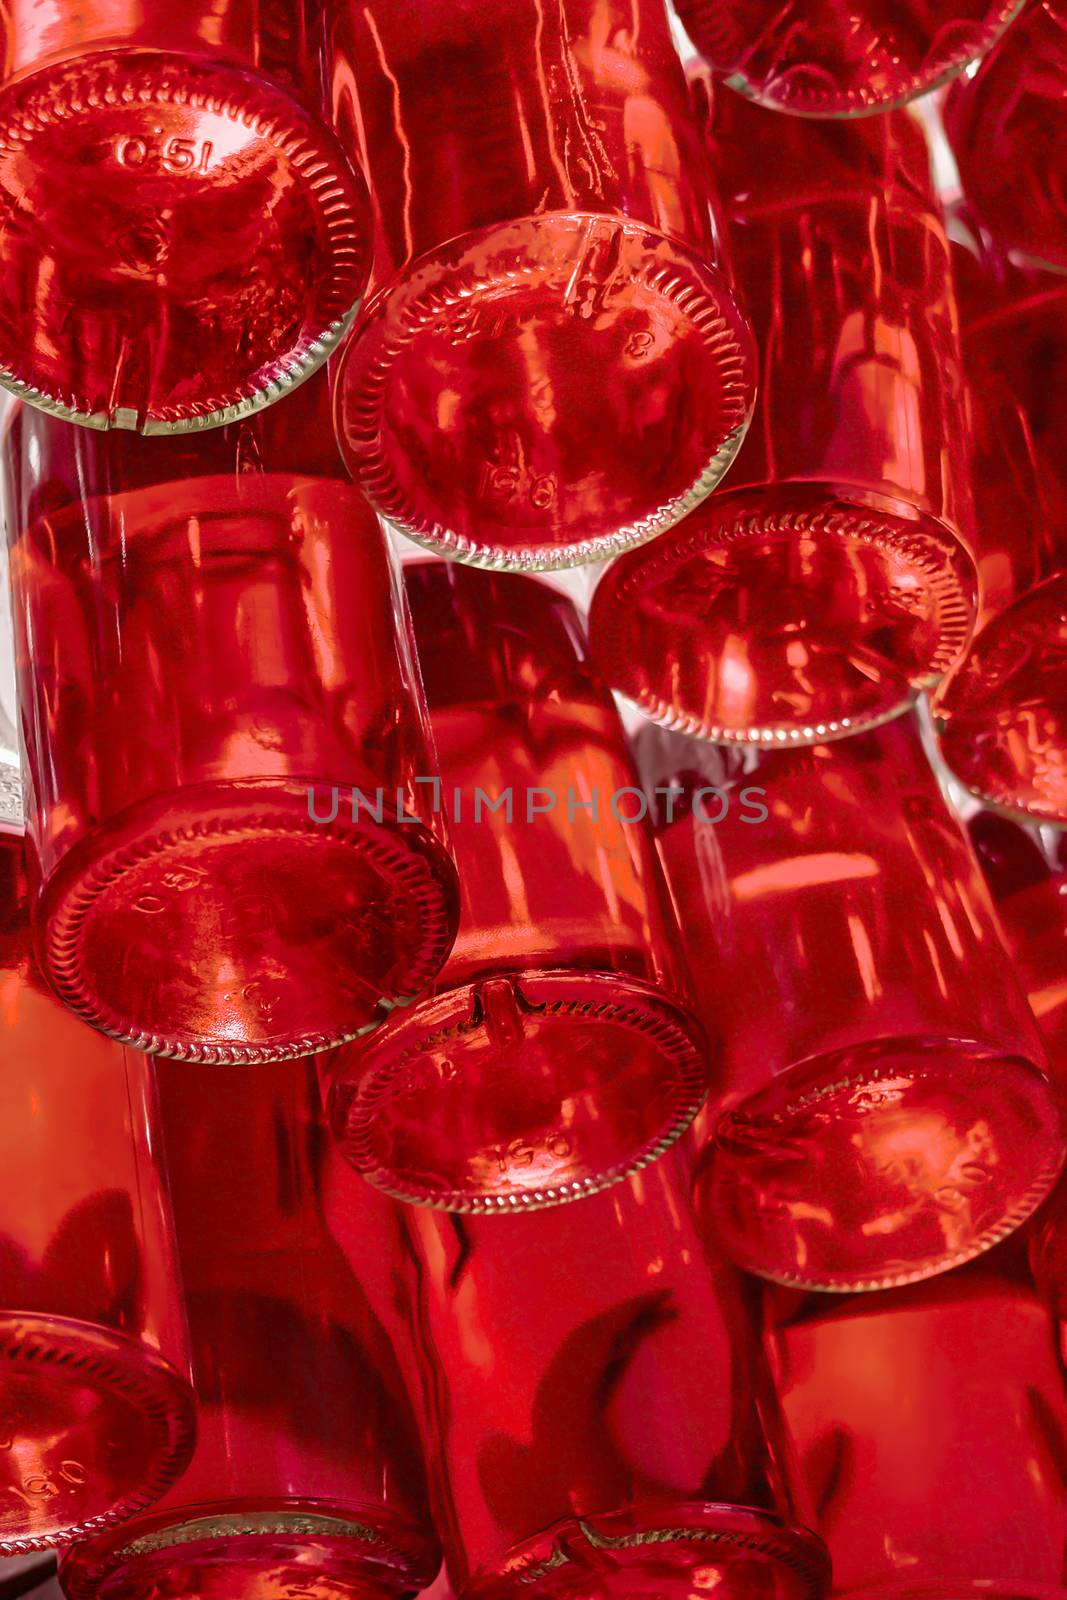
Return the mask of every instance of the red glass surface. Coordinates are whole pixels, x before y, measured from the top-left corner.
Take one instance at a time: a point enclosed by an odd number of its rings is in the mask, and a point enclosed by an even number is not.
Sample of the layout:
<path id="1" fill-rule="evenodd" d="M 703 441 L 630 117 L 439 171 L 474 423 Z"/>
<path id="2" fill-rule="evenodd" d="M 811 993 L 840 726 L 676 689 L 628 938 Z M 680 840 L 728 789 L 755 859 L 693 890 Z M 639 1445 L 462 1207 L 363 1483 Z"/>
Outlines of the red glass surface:
<path id="1" fill-rule="evenodd" d="M 710 220 L 708 175 L 660 0 L 420 0 L 331 0 L 334 117 L 342 142 L 369 174 L 376 211 L 374 290 L 338 369 L 337 423 L 347 461 L 375 505 L 411 537 L 462 560 L 522 568 L 570 565 L 648 539 L 683 516 L 716 482 L 737 450 L 751 409 L 754 377 L 750 339 L 720 266 Z"/>
<path id="2" fill-rule="evenodd" d="M 977 550 L 981 599 L 978 627 L 965 657 L 934 699 L 942 755 L 960 781 L 988 802 L 1067 825 L 1067 475 L 1062 447 L 1067 434 L 1067 278 L 1012 267 L 972 236 L 955 253 L 970 401 Z"/>
<path id="3" fill-rule="evenodd" d="M 162 1062 L 158 1066 L 163 1138 L 173 1182 L 179 1248 L 193 1342 L 199 1437 L 194 1459 L 182 1480 L 152 1512 L 74 1548 L 61 1569 L 62 1584 L 70 1600 L 157 1600 L 193 1595 L 206 1600 L 389 1600 L 413 1594 L 433 1580 L 440 1557 L 424 1505 L 421 1466 L 413 1425 L 386 1336 L 325 1224 L 321 1206 L 322 1143 L 314 1069 L 308 1062 L 217 1072 Z"/>
<path id="4" fill-rule="evenodd" d="M 1067 1411 L 1051 1319 L 1017 1260 L 1001 1251 L 963 1270 L 919 1286 L 832 1303 L 809 1301 L 769 1336 L 782 1406 L 795 1451 L 797 1500 L 830 1545 L 837 1591 L 908 1596 L 1062 1596 L 1067 1555 Z"/>
<path id="5" fill-rule="evenodd" d="M 982 811 L 971 820 L 968 829 L 995 901 L 999 922 L 1014 960 L 1016 970 L 1047 1047 L 1051 1069 L 1055 1080 L 1067 1084 L 1067 833 L 1019 826 L 1008 818 Z M 1067 1277 L 1063 1296 L 1067 1307 Z"/>
<path id="6" fill-rule="evenodd" d="M 404 569 L 461 884 L 460 930 L 452 953 L 430 995 L 325 1064 L 333 1126 L 356 1168 L 399 1197 L 467 1211 L 526 1208 L 580 1198 L 655 1156 L 687 1125 L 705 1094 L 707 1068 L 701 1031 L 690 1015 L 650 829 L 634 820 L 647 806 L 637 789 L 614 703 L 590 673 L 574 607 L 554 589 L 520 575 L 480 573 L 448 562 L 421 562 Z"/>
<path id="7" fill-rule="evenodd" d="M 74 429 L 25 407 L 17 414 L 7 448 L 7 498 L 24 745 L 31 781 L 30 830 L 41 887 L 37 912 L 43 965 L 62 999 L 95 1025 L 144 1049 L 191 1059 L 227 1061 L 297 1055 L 353 1036 L 428 983 L 447 953 L 454 929 L 453 870 L 432 830 L 424 714 L 406 638 L 406 622 L 383 532 L 356 490 L 340 480 L 322 409 L 324 379 L 260 417 L 188 442 L 147 441 Z"/>
<path id="8" fill-rule="evenodd" d="M 640 744 L 647 780 L 680 792 L 661 796 L 661 844 L 699 994 L 715 996 L 724 1055 L 722 1089 L 709 1106 L 710 1131 L 699 1185 L 705 1223 L 745 1266 L 784 1283 L 831 1290 L 869 1289 L 931 1276 L 984 1250 L 1024 1221 L 1052 1185 L 1063 1156 L 1060 1112 L 1042 1070 L 1044 1053 L 1002 945 L 987 891 L 960 825 L 946 807 L 911 719 L 834 744 L 766 754 L 752 774 L 738 774 L 714 748 L 651 730 Z"/>
<path id="9" fill-rule="evenodd" d="M 367 1253 L 369 1228 L 387 1242 L 375 1251 L 394 1265 L 377 1282 L 426 1441 L 431 1492 L 453 1590 L 465 1598 L 531 1594 L 577 1600 L 634 1597 L 686 1600 L 693 1594 L 796 1600 L 820 1594 L 828 1576 L 819 1542 L 790 1520 L 778 1487 L 773 1400 L 753 1318 L 753 1289 L 717 1256 L 705 1256 L 688 1200 L 689 1153 L 684 1141 L 656 1162 L 600 1196 L 537 1216 L 456 1217 L 421 1208 L 363 1201 L 357 1212 L 332 1207 L 332 1223 L 352 1251 Z"/>
<path id="10" fill-rule="evenodd" d="M 349 325 L 369 272 L 369 211 L 365 188 L 317 117 L 320 98 L 316 6 L 300 0 L 10 0 L 0 17 L 0 381 L 34 403 L 90 426 L 167 432 L 210 427 L 266 406 L 321 363 Z"/>
<path id="11" fill-rule="evenodd" d="M 875 724 L 905 706 L 953 663 L 965 643 L 972 616 L 974 569 L 960 538 L 968 519 L 967 463 L 958 341 L 947 244 L 934 197 L 925 134 L 912 115 L 904 111 L 854 124 L 789 121 L 720 90 L 709 123 L 714 163 L 723 185 L 731 253 L 760 347 L 760 404 L 726 488 L 647 550 L 633 551 L 606 571 L 592 604 L 591 633 L 595 654 L 608 680 L 657 721 L 715 741 L 773 745 L 819 741 Z"/>
<path id="12" fill-rule="evenodd" d="M 985 226 L 1003 247 L 1063 271 L 1067 269 L 1067 156 L 1062 129 L 1064 103 L 1067 98 L 1067 7 L 1059 0 L 1031 0 L 1023 16 L 971 78 L 953 87 L 944 106 L 944 125 L 957 162 L 964 191 Z"/>
<path id="13" fill-rule="evenodd" d="M 161 1496 L 186 1465 L 194 1443 L 194 1414 L 188 1382 L 188 1348 L 174 1258 L 171 1213 L 158 1149 L 158 1125 L 148 1061 L 81 1026 L 51 995 L 31 961 L 23 845 L 20 836 L 0 832 L 0 1026 L 3 1066 L 0 1076 L 0 1160 L 4 1174 L 0 1205 L 0 1553 L 55 1546 L 125 1520 Z"/>
<path id="14" fill-rule="evenodd" d="M 922 95 L 984 53 L 1023 6 L 1026 0 L 850 0 L 847 5 L 838 0 L 676 0 L 676 8 L 695 44 L 733 87 L 773 108 L 809 117 L 857 116 Z"/>

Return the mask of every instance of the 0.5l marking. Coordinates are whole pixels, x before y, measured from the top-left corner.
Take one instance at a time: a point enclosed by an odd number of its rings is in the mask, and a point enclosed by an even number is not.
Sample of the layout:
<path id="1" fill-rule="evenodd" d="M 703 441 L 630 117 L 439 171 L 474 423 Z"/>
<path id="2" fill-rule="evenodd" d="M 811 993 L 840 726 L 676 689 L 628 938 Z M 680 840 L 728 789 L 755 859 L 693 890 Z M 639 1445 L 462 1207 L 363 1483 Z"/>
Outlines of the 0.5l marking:
<path id="1" fill-rule="evenodd" d="M 187 173 L 195 171 L 202 174 L 208 171 L 213 149 L 212 141 L 199 141 L 183 137 L 171 137 L 161 144 L 139 135 L 122 135 L 114 144 L 114 156 L 120 165 L 135 170 L 150 168 L 157 169 L 173 174 Z"/>

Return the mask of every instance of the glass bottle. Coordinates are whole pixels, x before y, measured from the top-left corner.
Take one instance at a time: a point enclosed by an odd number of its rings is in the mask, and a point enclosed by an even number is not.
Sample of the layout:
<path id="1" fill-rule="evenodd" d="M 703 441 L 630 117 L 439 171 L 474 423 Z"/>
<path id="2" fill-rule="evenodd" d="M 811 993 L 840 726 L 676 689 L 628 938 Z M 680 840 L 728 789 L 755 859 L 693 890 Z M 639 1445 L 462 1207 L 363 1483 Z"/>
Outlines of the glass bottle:
<path id="1" fill-rule="evenodd" d="M 159 1062 L 163 1140 L 173 1178 L 178 1238 L 193 1344 L 199 1435 L 196 1453 L 182 1481 L 150 1512 L 74 1547 L 60 1568 L 68 1600 L 146 1600 L 164 1593 L 202 1596 L 206 1600 L 305 1600 L 310 1591 L 322 1600 L 405 1600 L 431 1582 L 440 1558 L 425 1506 L 421 1459 L 391 1350 L 356 1278 L 324 1224 L 321 1193 L 323 1138 L 313 1066 L 308 1062 L 235 1067 L 222 1076 L 208 1068 Z"/>
<path id="2" fill-rule="evenodd" d="M 608 567 L 597 587 L 590 622 L 594 653 L 606 678 L 655 720 L 716 742 L 775 746 L 836 738 L 883 721 L 940 678 L 962 652 L 973 617 L 974 570 L 967 547 L 969 508 L 962 380 L 948 246 L 933 188 L 925 132 L 906 110 L 856 123 L 811 123 L 788 119 L 718 89 L 707 125 L 728 219 L 727 236 L 762 358 L 759 405 L 728 483 L 674 530 Z"/>
<path id="3" fill-rule="evenodd" d="M 832 0 L 677 0 L 677 10 L 691 37 L 710 63 L 734 88 L 776 110 L 818 118 L 859 116 L 900 104 L 927 93 L 986 52 L 1022 8 L 1026 0 L 853 0 L 845 7 Z"/>
<path id="4" fill-rule="evenodd" d="M 661 847 L 698 994 L 715 996 L 723 1054 L 722 1075 L 701 1127 L 706 1141 L 698 1185 L 704 1225 L 750 1270 L 798 1287 L 843 1291 L 881 1288 L 937 1274 L 984 1251 L 1025 1221 L 1052 1186 L 1063 1158 L 1061 1109 L 1044 1072 L 1045 1054 L 1003 946 L 987 890 L 960 823 L 946 805 L 912 719 L 902 717 L 874 731 L 832 744 L 764 754 L 753 772 L 742 772 L 736 755 L 651 729 L 638 742 L 646 783 L 658 790 Z"/>
<path id="5" fill-rule="evenodd" d="M 969 397 L 980 605 L 976 629 L 963 658 L 932 698 L 941 754 L 957 779 L 984 801 L 1052 823 L 1067 824 L 1067 482 L 1062 449 L 1067 412 L 1062 396 L 1067 370 L 1067 277 L 1012 265 L 961 217 L 957 219 L 955 261 Z"/>
<path id="6" fill-rule="evenodd" d="M 316 3 L 294 0 L 10 0 L 0 17 L 0 381 L 33 404 L 86 426 L 166 433 L 209 428 L 261 409 L 318 367 L 349 326 L 370 270 L 367 191 L 321 120 L 321 68 Z"/>
<path id="7" fill-rule="evenodd" d="M 159 1145 L 158 1114 L 148 1060 L 84 1027 L 57 1002 L 37 972 L 31 955 L 24 845 L 20 834 L 6 818 L 0 828 L 0 1012 L 4 1065 L 0 1080 L 0 1123 L 4 1176 L 0 1261 L 0 1553 L 11 1554 L 62 1546 L 97 1529 L 119 1525 L 161 1497 L 185 1469 L 195 1442 L 195 1418 L 189 1382 L 189 1349 L 174 1251 L 173 1221 Z"/>
<path id="8" fill-rule="evenodd" d="M 689 1123 L 705 1094 L 709 1066 L 702 1034 L 692 1015 L 654 845 L 614 704 L 590 671 L 576 610 L 562 593 L 529 576 L 481 573 L 453 563 L 421 561 L 403 569 L 442 776 L 441 806 L 449 822 L 461 883 L 460 929 L 451 955 L 427 999 L 391 1017 L 373 1034 L 323 1061 L 331 1121 L 351 1161 L 367 1178 L 401 1198 L 464 1211 L 524 1209 L 580 1198 L 652 1159 Z"/>
<path id="9" fill-rule="evenodd" d="M 428 0 L 329 0 L 333 115 L 342 143 L 368 173 L 375 209 L 375 265 L 370 297 L 337 368 L 337 426 L 346 461 L 379 511 L 406 534 L 447 555 L 478 564 L 525 569 L 575 565 L 649 539 L 682 517 L 712 488 L 736 452 L 752 409 L 754 374 L 749 333 L 730 291 L 711 214 L 712 191 L 661 0 Z"/>
<path id="10" fill-rule="evenodd" d="M 448 952 L 454 931 L 454 875 L 426 794 L 432 767 L 405 611 L 383 531 L 357 491 L 342 479 L 326 418 L 326 379 L 317 380 L 259 417 L 182 443 L 79 431 L 27 407 L 16 413 L 8 439 L 6 495 L 31 844 L 39 887 L 36 910 L 42 965 L 63 1001 L 103 1031 L 161 1055 L 221 1062 L 298 1056 L 354 1036 L 426 986 Z"/>

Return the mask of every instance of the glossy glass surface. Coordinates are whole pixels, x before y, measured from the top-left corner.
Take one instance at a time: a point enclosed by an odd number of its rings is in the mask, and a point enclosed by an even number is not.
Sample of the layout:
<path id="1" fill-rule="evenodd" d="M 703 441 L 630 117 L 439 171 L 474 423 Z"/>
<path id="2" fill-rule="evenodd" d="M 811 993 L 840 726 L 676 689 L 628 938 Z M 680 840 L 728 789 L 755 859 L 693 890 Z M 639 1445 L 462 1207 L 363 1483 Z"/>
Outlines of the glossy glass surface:
<path id="1" fill-rule="evenodd" d="M 661 0 L 444 0 L 330 0 L 334 118 L 343 144 L 367 168 L 376 210 L 374 292 L 339 367 L 337 423 L 347 461 L 374 503 L 406 533 L 461 560 L 521 568 L 575 564 L 650 538 L 683 516 L 714 485 L 738 447 L 751 408 L 754 378 L 749 336 L 719 265 L 710 221 L 707 171 Z"/>
<path id="2" fill-rule="evenodd" d="M 1067 1410 L 1052 1323 L 1020 1263 L 999 1252 L 963 1270 L 922 1285 L 833 1304 L 810 1301 L 769 1335 L 781 1402 L 794 1447 L 796 1499 L 830 1546 L 838 1592 L 867 1591 L 905 1595 L 1051 1596 L 1062 1593 L 1067 1543 L 1067 1501 L 1063 1465 L 1067 1444 Z"/>
<path id="3" fill-rule="evenodd" d="M 4 1174 L 0 1214 L 0 1553 L 63 1545 L 97 1527 L 120 1523 L 158 1498 L 183 1470 L 193 1447 L 194 1419 L 188 1380 L 188 1350 L 173 1248 L 173 1225 L 158 1144 L 158 1122 L 148 1061 L 80 1025 L 51 995 L 31 960 L 23 844 L 20 836 L 0 832 L 0 1153 Z"/>
<path id="4" fill-rule="evenodd" d="M 676 0 L 678 12 L 691 36 L 708 60 L 734 87 L 776 109 L 816 118 L 858 115 L 896 105 L 923 94 L 985 52 L 1022 7 L 1024 0 L 853 0 L 845 7 L 835 0 Z"/>
<path id="5" fill-rule="evenodd" d="M 828 1576 L 819 1544 L 785 1517 L 772 1444 L 777 1424 L 753 1315 L 753 1291 L 718 1256 L 706 1257 L 688 1202 L 689 1155 L 683 1143 L 606 1194 L 537 1216 L 448 1217 L 422 1208 L 396 1206 L 377 1214 L 376 1229 L 400 1243 L 374 1250 L 397 1264 L 379 1284 L 427 1444 L 432 1493 L 452 1586 L 462 1596 L 535 1595 L 587 1600 L 629 1596 L 683 1600 L 694 1592 L 793 1600 L 819 1595 Z M 354 1249 L 368 1249 L 367 1207 L 334 1217 Z"/>
<path id="6" fill-rule="evenodd" d="M 608 680 L 658 721 L 716 741 L 774 745 L 836 737 L 882 721 L 939 678 L 964 646 L 972 616 L 974 571 L 960 534 L 968 525 L 967 464 L 959 352 L 946 241 L 933 191 L 925 135 L 906 111 L 853 124 L 790 121 L 719 90 L 709 124 L 713 161 L 723 189 L 731 256 L 760 350 L 760 394 L 756 414 L 728 483 L 679 527 L 607 569 L 590 615 L 594 650 Z"/>
<path id="7" fill-rule="evenodd" d="M 723 1042 L 723 1085 L 708 1107 L 709 1134 L 699 1188 L 706 1225 L 746 1266 L 780 1282 L 833 1290 L 877 1288 L 936 1274 L 984 1250 L 1023 1221 L 1051 1187 L 1062 1158 L 1061 1118 L 1040 1063 L 1042 1049 L 999 937 L 988 894 L 959 824 L 946 807 L 911 719 L 898 719 L 879 730 L 825 747 L 765 754 L 754 773 L 733 775 L 710 747 L 650 730 L 642 751 L 647 780 L 680 787 L 670 823 L 661 813 L 661 845 L 698 992 L 716 996 Z"/>
<path id="8" fill-rule="evenodd" d="M 404 1198 L 461 1210 L 522 1209 L 579 1198 L 654 1156 L 686 1126 L 704 1096 L 708 1066 L 700 1030 L 687 1011 L 677 943 L 648 826 L 614 705 L 590 671 L 576 613 L 569 599 L 533 579 L 507 574 L 491 575 L 443 562 L 421 562 L 404 569 L 461 884 L 461 922 L 454 949 L 428 999 L 392 1016 L 374 1035 L 337 1053 L 327 1065 L 332 1122 L 354 1165 L 375 1183 Z"/>
<path id="9" fill-rule="evenodd" d="M 975 815 L 968 829 L 996 904 L 998 919 L 1012 955 L 1017 973 L 1046 1044 L 1053 1081 L 1067 1087 L 1067 833 L 1024 826 L 987 811 Z"/>
<path id="10" fill-rule="evenodd" d="M 348 326 L 369 272 L 367 192 L 319 120 L 319 67 L 314 5 L 283 0 L 11 0 L 0 16 L 0 381 L 34 403 L 88 425 L 158 432 L 210 427 L 268 404 L 320 364 Z"/>
<path id="11" fill-rule="evenodd" d="M 1062 271 L 1067 270 L 1067 157 L 1062 134 L 1062 119 L 1067 93 L 1067 9 L 1061 0 L 1031 0 L 1024 14 L 970 79 L 953 87 L 944 107 L 944 124 L 957 162 L 965 194 L 986 227 L 1002 246 Z"/>
<path id="12" fill-rule="evenodd" d="M 163 1140 L 172 1177 L 179 1246 L 193 1343 L 199 1438 L 195 1455 L 183 1479 L 151 1513 L 77 1547 L 63 1565 L 62 1582 L 71 1599 L 145 1600 L 194 1595 L 209 1600 L 394 1600 L 425 1587 L 440 1561 L 424 1505 L 420 1458 L 392 1351 L 349 1266 L 324 1225 L 321 1196 L 322 1139 L 313 1066 L 305 1062 L 227 1071 L 158 1063 Z"/>
<path id="13" fill-rule="evenodd" d="M 1067 278 L 1012 266 L 972 237 L 955 252 L 969 393 L 981 606 L 977 630 L 965 657 L 934 700 L 942 754 L 960 781 L 985 800 L 1049 821 L 1067 825 L 1067 470 L 1062 449 L 1067 427 Z"/>
<path id="14" fill-rule="evenodd" d="M 7 500 L 24 744 L 30 777 L 29 828 L 40 884 L 37 914 L 43 965 L 61 997 L 95 1026 L 157 1053 L 216 1062 L 300 1054 L 354 1036 L 374 1021 L 385 1002 L 401 1001 L 424 988 L 447 954 L 454 930 L 454 881 L 420 777 L 432 772 L 404 617 L 383 532 L 357 492 L 341 479 L 321 409 L 326 381 L 318 380 L 264 416 L 186 443 L 92 434 L 23 407 L 7 446 Z"/>

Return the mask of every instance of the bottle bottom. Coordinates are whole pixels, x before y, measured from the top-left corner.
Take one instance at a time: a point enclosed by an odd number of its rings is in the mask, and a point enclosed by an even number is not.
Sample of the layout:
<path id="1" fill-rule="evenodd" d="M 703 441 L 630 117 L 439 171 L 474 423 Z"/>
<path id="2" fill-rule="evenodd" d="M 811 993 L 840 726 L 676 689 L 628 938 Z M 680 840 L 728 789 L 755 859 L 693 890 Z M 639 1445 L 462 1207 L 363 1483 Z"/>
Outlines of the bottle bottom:
<path id="1" fill-rule="evenodd" d="M 189 1387 L 169 1365 L 126 1336 L 75 1319 L 9 1311 L 0 1315 L 0 1553 L 9 1555 L 63 1545 L 130 1517 L 159 1498 L 186 1468 L 196 1436 L 194 1410 Z"/>
<path id="2" fill-rule="evenodd" d="M 907 707 L 923 687 L 936 683 L 962 652 L 973 617 L 973 570 L 969 558 L 947 528 L 928 518 L 909 520 L 849 500 L 831 486 L 792 484 L 719 494 L 678 529 L 609 568 L 596 589 L 589 619 L 594 656 L 607 681 L 661 725 L 716 742 L 769 746 L 820 743 L 876 726 Z"/>
<path id="3" fill-rule="evenodd" d="M 960 667 L 933 702 L 942 756 L 961 784 L 990 805 L 1067 827 L 1067 573 L 1060 573 L 1020 599 L 981 631 Z"/>
<path id="4" fill-rule="evenodd" d="M 521 972 L 452 988 L 391 1019 L 376 1035 L 341 1052 L 327 1067 L 330 1118 L 348 1159 L 371 1183 L 402 1200 L 462 1212 L 515 1212 L 571 1201 L 607 1187 L 655 1158 L 687 1128 L 706 1096 L 708 1071 L 698 1026 L 650 986 L 614 973 Z"/>
<path id="5" fill-rule="evenodd" d="M 901 106 L 940 87 L 989 50 L 1026 0 L 959 0 L 950 6 L 903 6 L 896 0 L 865 0 L 844 19 L 835 0 L 788 0 L 771 15 L 763 0 L 682 0 L 677 10 L 699 50 L 728 78 L 731 87 L 775 110 L 817 118 L 858 116 Z"/>
<path id="6" fill-rule="evenodd" d="M 1046 1077 L 1027 1061 L 948 1039 L 889 1039 L 816 1057 L 796 1066 L 722 1117 L 716 1126 L 701 1187 L 717 1237 L 742 1266 L 774 1281 L 801 1288 L 847 1292 L 900 1285 L 935 1275 L 983 1252 L 1022 1224 L 1051 1189 L 1063 1159 L 1060 1114 Z"/>
<path id="7" fill-rule="evenodd" d="M 713 487 L 737 452 L 751 412 L 754 384 L 750 337 L 723 276 L 698 253 L 646 226 L 612 215 L 548 213 L 466 235 L 417 262 L 375 298 L 358 325 L 338 373 L 337 430 L 350 467 L 374 506 L 412 539 L 453 558 L 497 568 L 550 569 L 598 559 L 650 539 L 686 515 Z"/>
<path id="8" fill-rule="evenodd" d="M 0 203 L 4 262 L 0 277 L 0 381 L 31 403 L 85 426 L 169 433 L 216 426 L 267 406 L 314 371 L 347 331 L 369 271 L 367 196 L 328 132 L 284 93 L 253 73 L 199 59 L 139 50 L 115 50 L 40 69 L 5 88 L 0 101 Z"/>
<path id="9" fill-rule="evenodd" d="M 512 1600 L 516 1594 L 532 1594 L 544 1600 L 690 1600 L 693 1595 L 714 1592 L 719 1600 L 816 1600 L 829 1585 L 829 1560 L 822 1542 L 813 1535 L 761 1510 L 707 1502 L 669 1502 L 565 1521 L 512 1551 L 500 1572 L 477 1578 L 463 1593 L 472 1600 Z"/>
<path id="10" fill-rule="evenodd" d="M 288 778 L 195 786 L 138 804 L 66 857 L 45 890 L 41 906 L 42 966 L 59 996 L 70 1008 L 112 1038 L 156 1054 L 200 1062 L 257 1062 L 308 1054 L 357 1036 L 380 1022 L 390 1006 L 406 1004 L 430 982 L 447 955 L 455 933 L 454 872 L 443 851 L 420 823 L 379 823 L 362 807 L 355 822 L 340 812 L 331 822 L 313 820 L 308 793 L 327 786 Z"/>
<path id="11" fill-rule="evenodd" d="M 340 1507 L 316 1501 L 258 1500 L 184 1506 L 153 1515 L 72 1551 L 61 1564 L 63 1590 L 70 1600 L 239 1600 L 387 1600 L 415 1592 L 433 1581 L 437 1552 L 432 1539 L 421 1540 L 386 1521 L 378 1509 Z"/>

